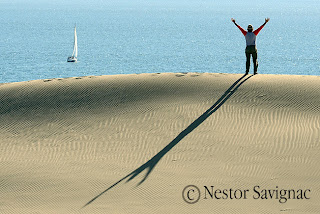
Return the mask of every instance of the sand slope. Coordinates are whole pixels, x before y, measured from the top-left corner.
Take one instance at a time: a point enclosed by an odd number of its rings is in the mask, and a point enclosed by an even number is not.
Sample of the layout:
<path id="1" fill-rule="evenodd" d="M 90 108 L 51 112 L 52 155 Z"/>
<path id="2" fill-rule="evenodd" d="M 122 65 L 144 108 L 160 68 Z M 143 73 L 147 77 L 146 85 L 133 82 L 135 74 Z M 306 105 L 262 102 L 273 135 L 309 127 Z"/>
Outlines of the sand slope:
<path id="1" fill-rule="evenodd" d="M 310 76 L 263 75 L 215 74 L 174 74 L 150 74 L 68 78 L 5 84 L 0 85 L 1 120 L 0 125 L 0 213 L 320 213 L 320 155 L 320 77 Z M 197 204 L 187 204 L 182 198 L 182 191 L 189 183 L 198 186 L 202 191 L 204 185 L 225 188 L 251 189 L 256 185 L 271 189 L 279 188 L 311 189 L 310 200 L 289 200 L 285 204 L 273 199 L 255 200 L 251 196 L 246 200 L 231 200 L 203 199 L 203 191 Z"/>

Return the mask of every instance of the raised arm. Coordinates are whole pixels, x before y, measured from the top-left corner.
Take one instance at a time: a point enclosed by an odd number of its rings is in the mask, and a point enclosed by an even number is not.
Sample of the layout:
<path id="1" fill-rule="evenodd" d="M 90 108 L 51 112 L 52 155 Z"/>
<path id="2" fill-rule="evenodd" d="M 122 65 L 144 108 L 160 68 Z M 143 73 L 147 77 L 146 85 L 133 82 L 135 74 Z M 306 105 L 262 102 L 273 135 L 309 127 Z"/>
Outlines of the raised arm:
<path id="1" fill-rule="evenodd" d="M 263 24 L 257 29 L 253 32 L 255 35 L 259 35 L 258 34 L 261 30 L 266 24 L 270 19 L 271 18 L 266 18 L 264 24 Z"/>
<path id="2" fill-rule="evenodd" d="M 245 37 L 247 33 L 247 31 L 246 31 L 240 26 L 236 23 L 235 19 L 231 18 L 231 20 L 240 30 L 243 34 Z"/>

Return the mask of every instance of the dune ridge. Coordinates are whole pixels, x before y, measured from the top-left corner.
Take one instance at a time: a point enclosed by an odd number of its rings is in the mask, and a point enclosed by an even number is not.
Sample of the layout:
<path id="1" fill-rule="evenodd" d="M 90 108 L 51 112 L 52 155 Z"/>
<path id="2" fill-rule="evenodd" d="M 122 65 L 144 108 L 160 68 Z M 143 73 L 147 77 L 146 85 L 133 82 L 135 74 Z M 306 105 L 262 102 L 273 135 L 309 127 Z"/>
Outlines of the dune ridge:
<path id="1" fill-rule="evenodd" d="M 320 211 L 319 201 L 320 197 L 319 173 L 320 111 L 320 76 L 274 75 L 210 74 L 186 73 L 166 73 L 162 74 L 139 74 L 108 76 L 95 76 L 61 79 L 39 80 L 17 83 L 0 84 L 1 115 L 0 174 L 0 213 L 186 213 L 283 213 L 316 213 Z M 256 185 L 272 188 L 310 188 L 312 197 L 308 200 L 290 200 L 283 205 L 275 200 L 202 200 L 192 205 L 185 203 L 181 196 L 182 189 L 190 183 L 198 186 L 213 185 L 223 188 L 251 188 Z"/>

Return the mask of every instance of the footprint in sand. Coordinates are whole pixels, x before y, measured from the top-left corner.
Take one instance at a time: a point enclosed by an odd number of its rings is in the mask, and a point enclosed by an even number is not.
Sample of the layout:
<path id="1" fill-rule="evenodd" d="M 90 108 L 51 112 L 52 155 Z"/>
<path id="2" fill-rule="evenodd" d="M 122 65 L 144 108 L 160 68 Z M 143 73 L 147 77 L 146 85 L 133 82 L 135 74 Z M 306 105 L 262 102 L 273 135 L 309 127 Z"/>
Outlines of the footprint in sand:
<path id="1" fill-rule="evenodd" d="M 176 77 L 182 77 L 186 75 L 183 74 L 177 74 Z"/>

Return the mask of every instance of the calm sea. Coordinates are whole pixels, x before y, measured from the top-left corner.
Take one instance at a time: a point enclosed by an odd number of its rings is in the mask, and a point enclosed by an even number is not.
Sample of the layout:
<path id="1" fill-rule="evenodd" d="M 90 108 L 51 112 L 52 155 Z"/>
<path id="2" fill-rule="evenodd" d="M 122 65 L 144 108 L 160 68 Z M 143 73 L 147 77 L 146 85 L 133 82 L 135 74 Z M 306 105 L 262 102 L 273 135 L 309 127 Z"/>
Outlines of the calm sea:
<path id="1" fill-rule="evenodd" d="M 39 79 L 94 75 L 104 75 L 138 73 L 176 72 L 223 73 L 245 73 L 245 40 L 242 34 L 233 24 L 229 18 L 235 18 L 238 24 L 245 28 L 248 24 L 252 24 L 255 29 L 261 25 L 266 17 L 270 17 L 270 21 L 260 33 L 257 38 L 257 42 L 259 65 L 259 73 L 270 74 L 320 75 L 320 5 L 319 0 L 254 0 L 233 1 L 209 0 L 134 0 L 128 1 L 120 0 L 105 1 L 99 0 L 87 1 L 11 0 L 0 0 L 0 82 L 15 82 Z M 78 63 L 67 63 L 67 57 L 71 55 L 73 50 L 73 36 L 75 23 L 77 25 L 78 43 Z"/>

